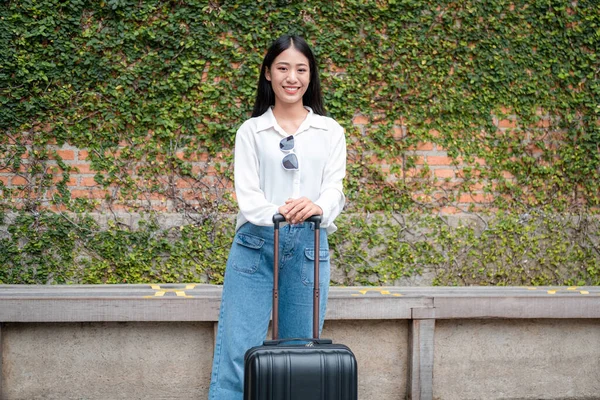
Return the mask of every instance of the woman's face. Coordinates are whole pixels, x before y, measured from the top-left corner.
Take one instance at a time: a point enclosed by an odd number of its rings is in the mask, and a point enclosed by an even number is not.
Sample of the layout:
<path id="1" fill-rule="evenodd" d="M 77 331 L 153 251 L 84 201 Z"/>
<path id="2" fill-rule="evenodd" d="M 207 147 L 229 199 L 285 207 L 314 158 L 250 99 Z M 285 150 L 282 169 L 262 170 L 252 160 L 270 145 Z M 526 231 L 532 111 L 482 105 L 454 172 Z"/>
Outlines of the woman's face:
<path id="1" fill-rule="evenodd" d="M 271 82 L 272 88 L 275 94 L 275 103 L 284 103 L 289 105 L 298 103 L 302 104 L 302 97 L 307 90 L 310 82 L 309 60 L 302 54 L 292 46 L 279 54 L 275 59 L 270 67 L 266 70 L 265 75 L 266 79 Z"/>

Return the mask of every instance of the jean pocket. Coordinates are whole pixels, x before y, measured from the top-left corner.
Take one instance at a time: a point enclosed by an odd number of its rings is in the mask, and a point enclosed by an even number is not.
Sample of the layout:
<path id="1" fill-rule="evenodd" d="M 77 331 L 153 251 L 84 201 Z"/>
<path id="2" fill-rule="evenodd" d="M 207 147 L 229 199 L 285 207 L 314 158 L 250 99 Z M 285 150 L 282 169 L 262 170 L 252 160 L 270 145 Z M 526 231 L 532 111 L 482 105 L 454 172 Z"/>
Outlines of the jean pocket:
<path id="1" fill-rule="evenodd" d="M 260 264 L 262 251 L 261 250 L 265 242 L 265 240 L 259 237 L 245 233 L 239 233 L 235 236 L 234 245 L 230 257 L 230 261 L 233 268 L 238 271 L 251 274 L 257 271 Z"/>
<path id="2" fill-rule="evenodd" d="M 305 256 L 302 266 L 301 278 L 304 285 L 314 285 L 314 269 L 315 253 L 314 248 L 306 248 L 304 252 Z M 319 258 L 320 284 L 324 284 L 328 281 L 329 273 L 329 265 L 330 255 L 328 249 L 319 249 Z"/>

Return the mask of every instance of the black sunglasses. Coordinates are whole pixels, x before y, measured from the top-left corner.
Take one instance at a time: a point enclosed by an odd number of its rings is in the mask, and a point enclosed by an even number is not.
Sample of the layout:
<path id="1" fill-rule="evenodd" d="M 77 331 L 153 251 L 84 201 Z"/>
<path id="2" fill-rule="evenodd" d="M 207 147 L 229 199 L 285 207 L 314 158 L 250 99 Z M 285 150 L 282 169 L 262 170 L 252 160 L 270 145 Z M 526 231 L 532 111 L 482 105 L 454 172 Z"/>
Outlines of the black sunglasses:
<path id="1" fill-rule="evenodd" d="M 294 137 L 295 136 L 291 135 L 281 140 L 279 145 L 282 152 L 287 153 L 283 158 L 281 162 L 284 169 L 289 170 L 298 170 L 299 166 L 298 159 L 296 155 L 293 151 L 295 146 Z"/>

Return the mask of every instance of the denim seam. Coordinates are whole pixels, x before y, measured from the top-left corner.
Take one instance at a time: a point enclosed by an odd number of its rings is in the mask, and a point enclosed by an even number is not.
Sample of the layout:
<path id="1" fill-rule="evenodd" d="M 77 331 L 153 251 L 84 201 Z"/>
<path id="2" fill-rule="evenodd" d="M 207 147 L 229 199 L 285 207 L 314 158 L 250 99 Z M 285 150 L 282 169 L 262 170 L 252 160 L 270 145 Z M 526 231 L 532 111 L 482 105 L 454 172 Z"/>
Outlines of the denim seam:
<path id="1" fill-rule="evenodd" d="M 219 384 L 220 378 L 219 372 L 222 361 L 222 353 L 223 327 L 223 323 L 218 323 L 217 332 L 217 340 L 215 346 L 215 354 L 214 356 L 217 361 L 216 366 L 216 371 L 213 371 L 214 381 L 214 385 L 215 389 L 220 388 Z M 219 317 L 219 321 L 221 321 L 224 314 L 225 302 L 225 297 L 222 291 L 221 308 Z M 214 390 L 213 393 L 212 400 L 217 400 L 215 398 L 217 390 Z"/>

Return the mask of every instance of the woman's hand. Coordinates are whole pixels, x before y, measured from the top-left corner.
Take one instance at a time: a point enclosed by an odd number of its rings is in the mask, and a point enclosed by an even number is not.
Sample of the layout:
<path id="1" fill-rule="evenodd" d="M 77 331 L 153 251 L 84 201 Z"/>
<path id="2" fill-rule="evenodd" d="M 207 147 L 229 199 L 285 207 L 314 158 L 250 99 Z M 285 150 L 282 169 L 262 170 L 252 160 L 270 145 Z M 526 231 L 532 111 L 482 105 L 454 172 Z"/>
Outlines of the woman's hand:
<path id="1" fill-rule="evenodd" d="M 305 197 L 303 197 L 296 199 L 288 199 L 285 204 L 280 207 L 278 211 L 283 215 L 288 223 L 295 224 L 301 223 L 313 215 L 322 215 L 323 211 L 320 206 L 316 205 L 309 199 Z"/>

